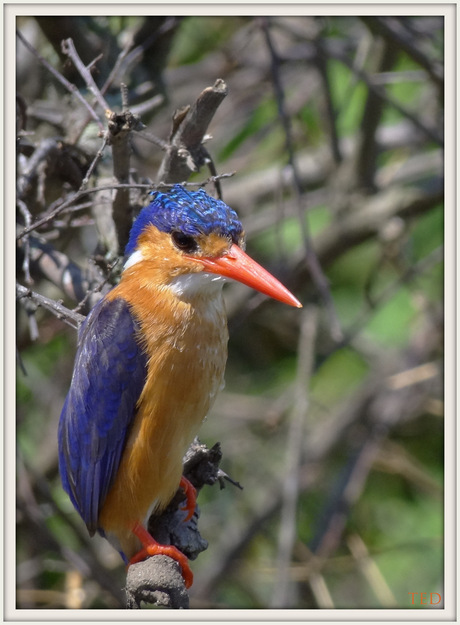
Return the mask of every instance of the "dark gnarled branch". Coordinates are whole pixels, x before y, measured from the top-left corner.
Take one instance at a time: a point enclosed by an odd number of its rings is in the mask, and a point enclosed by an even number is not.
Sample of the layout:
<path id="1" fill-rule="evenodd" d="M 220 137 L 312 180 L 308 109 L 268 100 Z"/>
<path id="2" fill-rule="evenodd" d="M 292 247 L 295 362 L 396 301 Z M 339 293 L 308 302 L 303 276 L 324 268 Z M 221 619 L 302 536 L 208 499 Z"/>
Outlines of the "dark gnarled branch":
<path id="1" fill-rule="evenodd" d="M 155 556 L 129 567 L 126 582 L 126 608 L 139 609 L 142 603 L 147 603 L 162 607 L 177 609 L 188 609 L 188 596 L 178 563 L 166 556 Z M 181 489 L 165 511 L 160 515 L 151 517 L 149 521 L 149 531 L 158 542 L 175 546 L 190 559 L 194 560 L 209 544 L 200 536 L 197 525 L 199 513 L 198 507 L 190 520 L 184 524 L 184 512 L 178 509 L 178 504 L 183 497 Z M 198 492 L 205 484 L 212 485 L 224 475 L 219 468 L 221 457 L 220 444 L 216 443 L 210 450 L 196 439 L 184 457 L 184 475 L 194 485 Z"/>
<path id="2" fill-rule="evenodd" d="M 227 94 L 227 86 L 223 80 L 218 79 L 213 86 L 204 89 L 193 105 L 175 113 L 173 120 L 173 128 L 166 154 L 161 165 L 157 178 L 159 182 L 170 183 L 179 183 L 188 179 L 191 174 L 196 171 L 205 163 L 206 155 L 203 146 L 203 141 L 209 125 L 217 109 Z"/>

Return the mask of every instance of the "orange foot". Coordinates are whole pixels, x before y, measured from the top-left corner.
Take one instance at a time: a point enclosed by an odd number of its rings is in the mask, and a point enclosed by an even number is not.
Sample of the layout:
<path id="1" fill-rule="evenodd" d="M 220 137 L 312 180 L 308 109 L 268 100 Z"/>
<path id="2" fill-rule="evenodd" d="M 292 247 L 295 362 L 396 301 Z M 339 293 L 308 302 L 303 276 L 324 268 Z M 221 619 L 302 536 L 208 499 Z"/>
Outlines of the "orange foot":
<path id="1" fill-rule="evenodd" d="M 182 573 L 186 588 L 191 588 L 193 581 L 193 574 L 188 564 L 188 560 L 184 554 L 180 552 L 177 548 L 171 545 L 162 545 L 156 541 L 144 527 L 140 523 L 136 522 L 132 528 L 132 531 L 139 539 L 144 547 L 130 559 L 129 565 L 145 560 L 148 557 L 156 555 L 166 555 L 178 562 L 182 569 Z"/>
<path id="2" fill-rule="evenodd" d="M 184 490 L 186 497 L 186 501 L 185 505 L 180 508 L 189 512 L 184 521 L 185 522 L 191 519 L 195 511 L 196 505 L 196 498 L 197 496 L 195 488 L 189 480 L 182 475 L 180 482 L 180 487 Z"/>

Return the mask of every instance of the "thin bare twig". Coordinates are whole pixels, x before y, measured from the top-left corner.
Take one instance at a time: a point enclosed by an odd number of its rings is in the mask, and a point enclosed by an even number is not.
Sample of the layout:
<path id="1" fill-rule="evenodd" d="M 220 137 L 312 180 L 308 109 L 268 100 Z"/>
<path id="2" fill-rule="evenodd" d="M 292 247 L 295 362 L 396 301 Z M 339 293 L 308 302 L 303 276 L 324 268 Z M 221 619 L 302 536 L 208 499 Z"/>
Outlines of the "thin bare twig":
<path id="1" fill-rule="evenodd" d="M 129 139 L 130 131 L 134 129 L 139 130 L 144 127 L 139 118 L 131 113 L 128 109 L 128 98 L 126 85 L 121 82 L 122 114 L 116 113 L 112 111 L 94 80 L 89 70 L 81 60 L 71 39 L 62 42 L 62 51 L 71 59 L 101 108 L 103 109 L 108 120 L 108 129 L 104 136 L 104 143 L 101 150 L 108 142 L 112 148 L 113 168 L 116 182 L 123 185 L 129 183 L 130 173 L 130 156 Z M 112 203 L 112 218 L 116 227 L 117 240 L 116 249 L 109 250 L 113 257 L 126 247 L 132 223 L 132 211 L 130 203 L 130 187 L 117 187 Z"/>
<path id="2" fill-rule="evenodd" d="M 87 110 L 91 118 L 96 121 L 100 129 L 103 130 L 104 126 L 97 114 L 91 106 L 82 95 L 76 86 L 68 81 L 62 74 L 46 61 L 24 37 L 18 30 L 17 35 L 20 40 L 31 53 L 39 59 L 39 60 L 67 90 L 79 100 Z"/>
<path id="3" fill-rule="evenodd" d="M 144 128 L 144 130 L 140 131 L 133 130 L 133 134 L 134 134 L 140 138 L 153 144 L 158 146 L 161 150 L 166 151 L 169 144 L 161 138 L 157 137 L 151 133 L 147 132 Z"/>
<path id="4" fill-rule="evenodd" d="M 109 106 L 95 82 L 89 69 L 82 61 L 75 48 L 73 41 L 70 39 L 63 40 L 61 45 L 63 53 L 69 57 L 84 80 L 88 88 L 91 92 L 104 113 L 108 110 L 111 110 Z"/>
<path id="5" fill-rule="evenodd" d="M 279 57 L 275 48 L 271 35 L 268 21 L 265 17 L 261 22 L 261 26 L 270 55 L 273 84 L 278 107 L 278 113 L 282 123 L 284 131 L 289 165 L 292 175 L 293 188 L 295 193 L 297 204 L 298 222 L 302 235 L 305 259 L 315 285 L 323 301 L 329 317 L 331 335 L 336 341 L 340 341 L 343 335 L 340 326 L 326 276 L 324 274 L 314 250 L 311 236 L 305 214 L 304 202 L 293 145 L 290 120 L 285 107 L 285 98 L 280 76 Z"/>
<path id="6" fill-rule="evenodd" d="M 77 313 L 84 308 L 91 299 L 93 295 L 97 293 L 101 293 L 105 286 L 108 285 L 111 277 L 111 274 L 116 266 L 118 265 L 120 259 L 118 257 L 113 264 L 108 266 L 107 271 L 108 269 L 107 277 L 99 283 L 94 286 L 91 290 L 88 290 L 84 297 L 77 305 L 72 311 Z"/>
<path id="7" fill-rule="evenodd" d="M 30 285 L 34 282 L 33 281 L 30 275 L 30 244 L 29 237 L 25 236 L 23 245 L 24 247 L 24 259 L 22 265 L 23 270 L 26 282 Z M 32 220 L 32 216 L 26 205 L 22 200 L 18 198 L 17 201 L 18 206 L 24 218 L 25 223 L 27 228 L 31 226 Z"/>
<path id="8" fill-rule="evenodd" d="M 106 134 L 105 136 L 104 134 L 101 147 L 98 150 L 86 173 L 79 190 L 80 191 L 87 185 L 92 174 L 98 162 L 99 162 L 103 155 L 104 150 L 108 142 Z"/>
<path id="9" fill-rule="evenodd" d="M 349 213 L 341 219 L 334 222 L 326 229 L 318 234 L 315 239 L 315 246 L 316 252 L 323 266 L 326 266 L 357 244 L 365 241 L 376 235 L 384 224 L 392 217 L 398 216 L 404 219 L 425 213 L 443 202 L 444 196 L 443 180 L 439 178 L 433 178 L 433 189 L 418 189 L 414 187 L 391 187 L 372 196 L 356 200 L 356 210 Z M 300 264 L 304 261 L 299 259 Z"/>
<path id="10" fill-rule="evenodd" d="M 57 317 L 75 329 L 77 329 L 85 317 L 82 315 L 63 306 L 61 302 L 53 300 L 31 290 L 31 289 L 17 283 L 16 288 L 16 296 L 18 300 L 26 298 L 29 300 L 53 313 Z"/>
<path id="11" fill-rule="evenodd" d="M 181 17 L 166 17 L 163 23 L 153 31 L 147 18 L 144 24 L 134 36 L 126 53 L 120 61 L 117 70 L 117 74 L 121 74 L 128 71 L 129 67 L 139 62 L 148 49 L 152 47 L 158 39 L 174 30 L 180 22 Z M 112 71 L 111 76 L 112 83 L 116 77 L 116 73 Z M 140 39 L 140 43 L 136 42 Z M 130 47 L 134 44 L 134 47 Z M 146 32 L 148 33 L 146 37 Z"/>
<path id="12" fill-rule="evenodd" d="M 337 116 L 332 97 L 332 93 L 324 48 L 324 43 L 320 31 L 314 40 L 316 47 L 315 63 L 321 80 L 323 97 L 325 101 L 326 117 L 328 136 L 331 149 L 331 153 L 335 164 L 341 163 L 342 159 L 342 154 L 340 148 L 340 138 L 337 129 Z"/>
<path id="13" fill-rule="evenodd" d="M 278 546 L 278 553 L 276 569 L 277 573 L 274 583 L 271 604 L 272 609 L 292 607 L 289 595 L 290 585 L 289 570 L 297 532 L 297 503 L 300 489 L 299 470 L 302 458 L 304 426 L 309 404 L 308 389 L 313 366 L 318 317 L 317 307 L 309 306 L 304 310 L 301 325 L 298 352 L 298 364 L 294 391 L 295 395 L 295 401 L 291 413 L 291 419 L 286 450 L 286 471 L 283 487 L 282 506 Z"/>
<path id="14" fill-rule="evenodd" d="M 349 68 L 357 78 L 363 82 L 369 90 L 411 122 L 419 131 L 423 133 L 425 137 L 440 146 L 444 146 L 444 139 L 437 129 L 429 126 L 404 106 L 399 103 L 396 99 L 388 94 L 384 87 L 375 82 L 367 72 L 357 67 L 352 60 L 350 60 L 343 54 L 329 47 L 327 53 L 329 57 L 339 61 Z"/>
<path id="15" fill-rule="evenodd" d="M 378 34 L 389 40 L 393 46 L 403 50 L 419 65 L 424 69 L 441 91 L 444 87 L 444 72 L 441 62 L 429 57 L 423 50 L 414 34 L 408 29 L 400 18 L 388 16 L 383 17 L 371 16 L 361 16 L 360 18 L 374 34 Z"/>
<path id="16" fill-rule="evenodd" d="M 163 104 L 165 100 L 164 96 L 160 94 L 156 94 L 150 98 L 138 104 L 132 105 L 130 111 L 135 115 L 141 116 L 149 113 Z"/>
<path id="17" fill-rule="evenodd" d="M 126 42 L 124 47 L 119 54 L 108 76 L 100 90 L 101 95 L 105 95 L 109 88 L 126 72 L 128 67 L 144 52 L 147 46 L 151 46 L 158 37 L 163 35 L 176 26 L 179 18 L 167 18 L 163 24 L 144 41 L 133 48 L 133 41 L 135 35 Z M 165 98 L 159 94 L 155 94 L 152 98 L 137 105 L 131 107 L 131 112 L 136 115 L 142 115 L 161 105 Z M 81 136 L 89 120 L 85 119 L 76 134 L 75 141 Z"/>
<path id="18" fill-rule="evenodd" d="M 350 188 L 355 187 L 369 190 L 374 188 L 378 150 L 377 131 L 385 110 L 385 102 L 382 98 L 381 93 L 369 88 L 361 121 L 359 125 L 359 135 L 356 153 L 352 162 L 353 166 L 352 171 L 348 171 L 349 181 L 345 184 Z M 373 50 L 375 70 L 376 75 L 390 71 L 397 58 L 397 50 L 385 42 L 377 50 Z"/>
<path id="19" fill-rule="evenodd" d="M 30 236 L 29 239 L 30 266 L 32 274 L 43 277 L 60 288 L 65 295 L 75 302 L 80 301 L 91 287 L 91 283 L 88 277 L 77 264 L 70 261 L 67 255 L 57 250 L 50 243 L 45 243 L 34 236 Z M 22 251 L 19 246 L 18 251 Z"/>
<path id="20" fill-rule="evenodd" d="M 63 211 L 75 202 L 87 195 L 100 192 L 100 191 L 111 190 L 119 188 L 136 188 L 148 190 L 155 188 L 153 184 L 128 183 L 122 184 L 113 183 L 113 184 L 99 186 L 88 189 L 81 189 L 64 201 L 60 200 L 57 201 L 57 206 L 53 208 L 43 217 L 37 220 L 32 224 L 21 231 L 17 235 L 18 240 L 22 238 L 31 232 L 50 222 Z"/>

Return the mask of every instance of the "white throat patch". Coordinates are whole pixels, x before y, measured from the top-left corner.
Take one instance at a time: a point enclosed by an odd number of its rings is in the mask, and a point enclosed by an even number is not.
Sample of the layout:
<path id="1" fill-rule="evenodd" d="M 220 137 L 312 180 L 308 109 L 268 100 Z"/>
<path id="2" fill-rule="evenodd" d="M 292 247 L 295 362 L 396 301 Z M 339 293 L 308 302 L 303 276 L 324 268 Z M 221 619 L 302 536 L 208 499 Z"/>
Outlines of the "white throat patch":
<path id="1" fill-rule="evenodd" d="M 201 295 L 213 296 L 220 292 L 226 280 L 224 277 L 215 274 L 204 272 L 199 273 L 183 274 L 173 279 L 169 286 L 178 297 L 186 298 L 186 299 Z"/>

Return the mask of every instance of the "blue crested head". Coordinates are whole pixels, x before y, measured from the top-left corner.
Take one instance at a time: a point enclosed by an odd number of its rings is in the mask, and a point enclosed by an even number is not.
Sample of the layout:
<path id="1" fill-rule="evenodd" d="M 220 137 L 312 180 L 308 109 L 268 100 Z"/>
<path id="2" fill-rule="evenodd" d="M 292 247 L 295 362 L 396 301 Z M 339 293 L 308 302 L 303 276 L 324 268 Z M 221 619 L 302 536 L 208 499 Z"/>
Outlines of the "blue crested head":
<path id="1" fill-rule="evenodd" d="M 194 236 L 201 234 L 206 235 L 214 233 L 227 237 L 236 243 L 243 232 L 243 228 L 235 211 L 222 201 L 209 196 L 203 188 L 196 191 L 187 190 L 177 183 L 168 193 L 152 192 L 154 198 L 150 205 L 146 207 L 140 212 L 131 229 L 129 241 L 124 254 L 129 255 L 135 251 L 138 238 L 148 225 L 154 225 L 158 230 L 168 233 L 178 231 L 184 234 Z"/>

